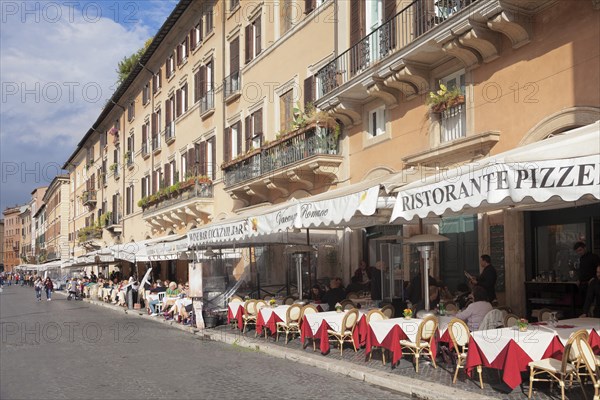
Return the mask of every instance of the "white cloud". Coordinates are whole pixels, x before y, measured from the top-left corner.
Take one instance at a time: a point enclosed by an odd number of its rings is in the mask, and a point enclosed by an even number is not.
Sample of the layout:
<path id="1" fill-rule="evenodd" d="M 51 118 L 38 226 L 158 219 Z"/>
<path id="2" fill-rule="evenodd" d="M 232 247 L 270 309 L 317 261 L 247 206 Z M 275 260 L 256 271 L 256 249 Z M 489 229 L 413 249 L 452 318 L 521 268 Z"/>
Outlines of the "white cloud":
<path id="1" fill-rule="evenodd" d="M 64 163 L 75 149 L 76 145 L 96 120 L 105 104 L 116 88 L 118 61 L 139 49 L 149 37 L 153 36 L 173 8 L 173 1 L 150 1 L 137 3 L 111 3 L 118 4 L 134 4 L 139 7 L 129 20 L 123 7 L 119 15 L 120 19 L 105 11 L 102 18 L 93 18 L 62 3 L 52 2 L 54 6 L 61 6 L 61 18 L 54 18 L 55 14 L 43 14 L 43 2 L 39 14 L 9 13 L 3 4 L 0 32 L 0 80 L 2 87 L 0 110 L 0 160 L 2 167 L 0 207 L 17 201 L 12 193 L 23 192 L 18 195 L 26 201 L 28 193 L 26 187 L 34 187 L 41 182 L 24 182 L 12 176 L 6 177 L 4 165 L 8 163 L 28 164 Z M 35 2 L 10 2 L 18 8 Z M 108 8 L 110 3 L 101 3 Z M 21 188 L 11 186 L 18 183 Z"/>

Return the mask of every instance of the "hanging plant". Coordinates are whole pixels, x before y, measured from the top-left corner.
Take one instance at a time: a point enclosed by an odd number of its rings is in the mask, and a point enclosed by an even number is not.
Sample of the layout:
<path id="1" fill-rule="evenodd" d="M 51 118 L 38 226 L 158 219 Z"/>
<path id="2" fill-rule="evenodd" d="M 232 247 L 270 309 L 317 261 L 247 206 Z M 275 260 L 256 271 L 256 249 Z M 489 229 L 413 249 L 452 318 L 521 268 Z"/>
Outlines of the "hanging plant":
<path id="1" fill-rule="evenodd" d="M 437 113 L 441 112 L 448 108 L 465 103 L 465 96 L 458 87 L 454 86 L 448 90 L 447 86 L 440 82 L 439 85 L 440 89 L 434 92 L 430 92 L 425 100 L 425 104 L 429 106 L 431 111 Z"/>

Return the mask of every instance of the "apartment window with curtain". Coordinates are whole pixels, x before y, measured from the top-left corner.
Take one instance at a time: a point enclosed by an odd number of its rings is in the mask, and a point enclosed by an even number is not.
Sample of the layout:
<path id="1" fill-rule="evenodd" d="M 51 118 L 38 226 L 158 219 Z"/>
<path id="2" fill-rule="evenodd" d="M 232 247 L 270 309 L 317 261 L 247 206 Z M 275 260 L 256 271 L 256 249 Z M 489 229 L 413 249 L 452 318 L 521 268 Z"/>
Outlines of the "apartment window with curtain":
<path id="1" fill-rule="evenodd" d="M 190 50 L 194 50 L 198 47 L 199 47 L 202 42 L 203 38 L 203 22 L 202 17 L 195 26 L 191 29 L 189 37 L 190 37 Z"/>
<path id="2" fill-rule="evenodd" d="M 449 142 L 466 136 L 466 121 L 465 82 L 465 75 L 464 70 L 456 72 L 441 79 L 441 82 L 450 90 L 458 87 L 463 95 L 462 101 L 458 101 L 441 112 L 440 118 L 441 128 L 441 135 L 440 139 L 441 143 Z"/>
<path id="3" fill-rule="evenodd" d="M 181 88 L 176 91 L 176 97 L 177 101 L 176 106 L 176 117 L 180 116 L 186 112 L 188 108 L 188 107 L 187 84 L 186 82 Z"/>
<path id="4" fill-rule="evenodd" d="M 134 210 L 134 188 L 133 183 L 126 188 L 126 215 L 130 215 Z"/>
<path id="5" fill-rule="evenodd" d="M 162 83 L 161 78 L 162 69 L 160 67 L 158 71 L 153 77 L 153 81 L 152 79 L 153 85 L 153 94 L 156 94 L 161 88 Z"/>
<path id="6" fill-rule="evenodd" d="M 259 109 L 245 118 L 245 143 L 246 151 L 252 149 L 257 149 L 261 147 L 263 139 L 262 137 L 263 131 L 262 113 L 262 109 Z"/>
<path id="7" fill-rule="evenodd" d="M 224 161 L 230 161 L 234 159 L 239 155 L 242 154 L 242 146 L 241 125 L 241 121 L 239 121 L 231 125 L 230 127 L 226 128 L 226 132 L 224 138 Z"/>
<path id="8" fill-rule="evenodd" d="M 148 175 L 146 175 L 142 178 L 141 183 L 141 196 L 142 198 L 147 197 L 150 193 L 150 176 Z"/>
<path id="9" fill-rule="evenodd" d="M 240 91 L 240 76 L 239 72 L 240 66 L 240 40 L 239 36 L 229 42 L 229 75 L 225 81 L 225 92 L 224 96 L 227 98 L 233 93 Z"/>
<path id="10" fill-rule="evenodd" d="M 370 137 L 376 137 L 384 134 L 385 132 L 386 115 L 385 114 L 385 106 L 382 106 L 370 111 L 369 113 L 368 130 Z"/>
<path id="11" fill-rule="evenodd" d="M 293 89 L 289 90 L 280 96 L 279 106 L 280 110 L 279 116 L 280 124 L 280 132 L 287 132 L 291 130 L 293 118 Z"/>
<path id="12" fill-rule="evenodd" d="M 179 67 L 184 63 L 186 62 L 189 54 L 189 37 L 186 35 L 185 39 L 177 46 L 176 55 L 177 53 L 177 66 Z"/>
<path id="13" fill-rule="evenodd" d="M 260 15 L 252 21 L 245 29 L 245 62 L 248 63 L 260 54 L 261 50 L 261 17 Z"/>
<path id="14" fill-rule="evenodd" d="M 175 94 L 172 94 L 165 102 L 165 128 L 166 126 L 165 135 L 165 140 L 168 140 L 174 137 L 174 129 L 175 107 Z"/>
<path id="15" fill-rule="evenodd" d="M 175 68 L 175 64 L 174 57 L 172 54 L 167 58 L 166 63 L 166 75 L 167 79 L 173 76 Z"/>
<path id="16" fill-rule="evenodd" d="M 185 180 L 185 179 L 188 175 L 187 152 L 180 155 L 180 174 L 181 180 Z"/>
<path id="17" fill-rule="evenodd" d="M 210 179 L 214 181 L 216 178 L 216 138 L 217 137 L 213 136 L 206 140 L 206 158 L 207 174 Z"/>

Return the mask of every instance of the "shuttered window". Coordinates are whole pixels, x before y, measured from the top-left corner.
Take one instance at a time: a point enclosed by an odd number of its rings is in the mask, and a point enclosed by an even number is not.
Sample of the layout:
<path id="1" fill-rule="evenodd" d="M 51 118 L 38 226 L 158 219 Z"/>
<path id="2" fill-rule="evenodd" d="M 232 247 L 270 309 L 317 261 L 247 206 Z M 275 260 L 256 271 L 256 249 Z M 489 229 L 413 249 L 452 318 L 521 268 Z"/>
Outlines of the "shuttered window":
<path id="1" fill-rule="evenodd" d="M 287 132 L 291 130 L 292 123 L 293 117 L 293 90 L 289 90 L 280 96 L 280 131 Z"/>

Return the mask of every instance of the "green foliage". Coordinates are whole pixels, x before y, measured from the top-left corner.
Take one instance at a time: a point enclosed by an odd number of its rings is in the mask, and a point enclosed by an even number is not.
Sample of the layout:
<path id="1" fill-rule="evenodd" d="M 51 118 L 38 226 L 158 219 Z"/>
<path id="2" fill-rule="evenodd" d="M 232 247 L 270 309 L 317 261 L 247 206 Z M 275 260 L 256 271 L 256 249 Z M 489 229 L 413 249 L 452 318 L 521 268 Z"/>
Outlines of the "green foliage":
<path id="1" fill-rule="evenodd" d="M 443 104 L 447 104 L 453 101 L 463 94 L 459 88 L 455 86 L 449 89 L 448 87 L 440 82 L 440 89 L 434 92 L 430 92 L 425 100 L 425 104 L 429 106 L 437 106 Z"/>
<path id="2" fill-rule="evenodd" d="M 131 55 L 125 57 L 120 61 L 119 61 L 117 70 L 118 76 L 118 84 L 122 83 L 133 69 L 149 46 L 152 42 L 153 38 L 149 38 L 145 43 L 143 47 Z"/>

